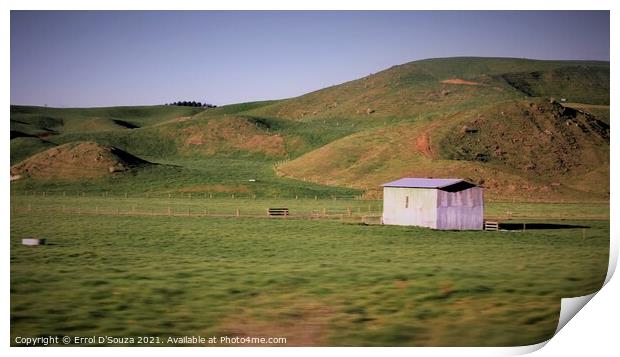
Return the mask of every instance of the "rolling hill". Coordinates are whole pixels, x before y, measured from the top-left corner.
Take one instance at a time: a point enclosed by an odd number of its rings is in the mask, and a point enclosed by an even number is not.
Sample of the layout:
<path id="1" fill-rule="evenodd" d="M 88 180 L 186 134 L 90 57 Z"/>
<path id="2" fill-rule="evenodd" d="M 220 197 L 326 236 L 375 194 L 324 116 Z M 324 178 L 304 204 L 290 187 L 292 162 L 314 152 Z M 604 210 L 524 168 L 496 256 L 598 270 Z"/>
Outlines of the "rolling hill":
<path id="1" fill-rule="evenodd" d="M 355 80 L 290 99 L 237 104 L 208 109 L 164 106 L 69 109 L 11 106 L 11 164 L 60 145 L 86 141 L 118 149 L 151 162 L 168 164 L 149 169 L 137 167 L 142 182 L 132 181 L 133 174 L 122 173 L 125 184 L 146 191 L 194 190 L 198 187 L 220 187 L 224 193 L 242 186 L 244 194 L 302 194 L 338 195 L 361 194 L 378 198 L 380 184 L 402 176 L 441 177 L 463 177 L 484 186 L 488 196 L 499 199 L 538 200 L 607 200 L 609 192 L 609 62 L 545 61 L 503 58 L 469 58 L 433 59 L 407 63 Z M 35 176 L 12 182 L 12 188 L 37 187 L 56 189 L 72 185 L 70 177 L 57 177 L 54 185 L 39 180 Z M 80 184 L 94 189 L 113 189 L 119 181 L 96 181 Z M 255 186 L 247 187 L 248 178 L 258 179 Z"/>
<path id="2" fill-rule="evenodd" d="M 529 97 L 550 97 L 563 98 L 570 102 L 581 102 L 595 104 L 609 104 L 609 62 L 546 61 L 500 58 L 469 58 L 465 57 L 416 61 L 392 67 L 388 69 L 362 78 L 255 109 L 249 112 L 260 116 L 279 117 L 297 120 L 307 120 L 344 117 L 349 118 L 407 118 L 421 116 L 429 113 L 478 107 L 490 102 Z M 507 79 L 524 78 L 519 86 Z M 541 74 L 536 81 L 528 79 L 536 74 Z M 546 74 L 567 74 L 559 80 L 556 75 Z"/>
<path id="3" fill-rule="evenodd" d="M 58 179 L 64 179 L 71 180 L 75 179 L 94 178 L 121 172 L 126 172 L 132 169 L 149 165 L 150 163 L 121 150 L 113 147 L 104 146 L 93 142 L 75 142 L 57 146 L 36 154 L 23 161 L 11 167 L 11 179 L 32 178 L 49 180 Z"/>
<path id="4" fill-rule="evenodd" d="M 92 132 L 112 130 L 134 129 L 146 125 L 151 125 L 176 118 L 192 115 L 202 110 L 200 108 L 173 106 L 120 107 L 98 108 L 51 108 L 45 107 L 11 106 L 11 130 L 21 134 L 42 137 L 74 132 Z"/>

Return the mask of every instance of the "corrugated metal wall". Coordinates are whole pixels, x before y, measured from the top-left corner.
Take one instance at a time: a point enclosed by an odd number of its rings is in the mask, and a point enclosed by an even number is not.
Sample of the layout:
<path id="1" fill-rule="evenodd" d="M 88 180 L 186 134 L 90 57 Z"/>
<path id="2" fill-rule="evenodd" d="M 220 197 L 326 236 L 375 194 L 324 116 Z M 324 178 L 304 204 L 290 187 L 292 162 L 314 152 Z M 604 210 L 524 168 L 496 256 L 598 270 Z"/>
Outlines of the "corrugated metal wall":
<path id="1" fill-rule="evenodd" d="M 483 228 L 483 189 L 478 187 L 472 187 L 472 188 L 456 192 L 449 192 L 437 190 L 438 199 L 437 200 L 437 220 L 436 229 L 442 229 L 467 230 L 479 230 Z"/>
<path id="2" fill-rule="evenodd" d="M 384 187 L 383 210 L 383 223 L 395 225 L 413 225 L 437 229 L 456 230 L 479 230 L 483 228 L 484 205 L 483 200 L 483 188 L 476 187 L 456 192 L 449 192 L 436 189 L 418 188 Z"/>
<path id="3" fill-rule="evenodd" d="M 395 225 L 414 225 L 432 228 L 436 228 L 437 216 L 437 189 L 412 188 L 390 187 L 384 187 L 383 210 L 383 223 Z M 408 207 L 405 207 L 408 198 Z"/>

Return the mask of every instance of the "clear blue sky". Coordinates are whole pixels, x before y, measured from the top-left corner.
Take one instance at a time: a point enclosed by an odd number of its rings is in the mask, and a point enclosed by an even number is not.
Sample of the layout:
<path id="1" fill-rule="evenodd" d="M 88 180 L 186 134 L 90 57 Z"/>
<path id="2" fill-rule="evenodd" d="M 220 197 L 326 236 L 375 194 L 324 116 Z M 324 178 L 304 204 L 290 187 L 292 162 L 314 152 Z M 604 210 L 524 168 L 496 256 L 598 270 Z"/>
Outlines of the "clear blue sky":
<path id="1" fill-rule="evenodd" d="M 573 11 L 557 12 L 535 11 L 508 12 L 488 11 L 397 11 L 366 12 L 352 11 L 313 12 L 267 11 L 252 12 L 182 11 L 168 12 L 138 11 L 120 12 L 46 11 L 39 12 L 11 11 L 11 103 L 65 107 L 70 106 L 92 106 L 160 104 L 176 100 L 199 100 L 219 105 L 258 100 L 292 97 L 379 71 L 393 65 L 426 58 L 460 56 L 491 56 L 548 59 L 570 59 L 609 60 L 610 25 L 608 11 Z"/>

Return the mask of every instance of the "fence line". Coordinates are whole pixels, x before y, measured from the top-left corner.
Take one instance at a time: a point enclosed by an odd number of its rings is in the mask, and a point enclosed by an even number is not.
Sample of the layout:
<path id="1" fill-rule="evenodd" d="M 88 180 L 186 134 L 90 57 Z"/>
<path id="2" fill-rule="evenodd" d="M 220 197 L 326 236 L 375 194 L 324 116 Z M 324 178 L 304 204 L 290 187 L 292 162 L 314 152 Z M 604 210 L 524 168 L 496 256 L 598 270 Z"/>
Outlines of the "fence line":
<path id="1" fill-rule="evenodd" d="M 92 206 L 88 207 L 74 206 L 69 208 L 65 205 L 50 207 L 36 207 L 30 203 L 22 205 L 11 205 L 10 210 L 11 214 L 25 214 L 42 213 L 72 215 L 110 216 L 149 216 L 156 217 L 160 216 L 179 217 L 227 217 L 250 218 L 327 220 L 338 220 L 348 222 L 359 222 L 368 224 L 381 223 L 382 211 L 353 210 L 349 207 L 343 209 L 331 208 L 324 208 L 305 211 L 292 211 L 286 218 L 268 215 L 266 207 L 263 212 L 259 209 L 252 209 L 232 208 L 213 211 L 211 207 L 161 207 L 157 208 L 151 207 L 145 207 L 139 208 L 134 205 L 127 207 L 110 207 Z M 508 222 L 516 220 L 550 220 L 564 220 L 564 217 L 540 216 L 533 216 L 526 214 L 514 214 L 509 216 L 500 214 L 485 215 L 485 220 Z M 588 215 L 590 216 L 571 217 L 570 220 L 609 220 L 609 216 Z"/>
<path id="2" fill-rule="evenodd" d="M 296 213 L 285 216 L 270 216 L 266 211 L 264 214 L 254 213 L 247 213 L 238 208 L 230 212 L 217 212 L 209 211 L 208 207 L 201 210 L 193 210 L 190 208 L 176 211 L 169 207 L 163 210 L 156 210 L 152 208 L 143 210 L 132 207 L 126 210 L 115 208 L 101 209 L 98 205 L 93 209 L 85 209 L 79 206 L 76 208 L 68 208 L 64 205 L 60 208 L 56 207 L 34 208 L 30 205 L 19 207 L 12 205 L 10 210 L 14 214 L 29 214 L 34 212 L 45 213 L 57 213 L 69 215 L 88 216 L 146 216 L 161 217 L 165 216 L 174 217 L 224 217 L 247 218 L 286 219 L 306 219 L 310 220 L 317 219 L 336 220 L 368 223 L 370 221 L 377 220 L 380 224 L 381 214 L 370 212 L 366 212 L 362 215 L 353 215 L 349 212 L 345 213 L 328 213 L 325 208 L 319 211 Z"/>
<path id="3" fill-rule="evenodd" d="M 263 195 L 259 196 L 254 193 L 248 194 L 244 194 L 227 192 L 195 192 L 157 193 L 147 192 L 137 193 L 125 191 L 121 192 L 104 191 L 96 192 L 76 191 L 78 192 L 58 191 L 49 191 L 26 190 L 14 193 L 22 196 L 41 197 L 75 197 L 86 198 L 93 197 L 116 198 L 123 198 L 127 199 L 132 198 L 161 199 L 165 198 L 172 199 L 185 199 L 189 200 L 200 199 L 220 199 L 241 200 L 245 199 L 260 200 L 328 200 L 339 201 L 343 200 L 364 201 L 382 201 L 382 197 L 376 198 L 366 198 L 361 195 L 339 195 L 319 196 L 315 194 L 291 194 L 290 196 L 276 195 Z M 596 204 L 609 204 L 609 201 L 589 201 L 587 202 L 563 199 L 559 200 L 537 199 L 530 198 L 526 200 L 513 198 L 487 198 L 485 198 L 485 203 L 537 203 L 560 204 L 573 204 L 577 203 Z"/>
<path id="4" fill-rule="evenodd" d="M 147 192 L 141 193 L 101 191 L 103 192 L 93 192 L 79 191 L 75 192 L 59 191 L 38 191 L 24 190 L 20 195 L 26 197 L 69 197 L 90 198 L 95 197 L 102 198 L 146 198 L 161 199 L 165 198 L 172 199 L 229 199 L 233 200 L 240 199 L 250 199 L 254 200 L 259 199 L 269 200 L 273 199 L 288 200 L 316 200 L 320 199 L 327 200 L 353 200 L 376 201 L 380 199 L 365 199 L 360 195 L 338 195 L 320 196 L 312 194 L 301 195 L 299 194 L 293 194 L 289 196 L 275 195 L 266 195 L 260 196 L 253 193 L 249 194 L 230 193 L 196 192 L 160 193 L 151 193 Z"/>

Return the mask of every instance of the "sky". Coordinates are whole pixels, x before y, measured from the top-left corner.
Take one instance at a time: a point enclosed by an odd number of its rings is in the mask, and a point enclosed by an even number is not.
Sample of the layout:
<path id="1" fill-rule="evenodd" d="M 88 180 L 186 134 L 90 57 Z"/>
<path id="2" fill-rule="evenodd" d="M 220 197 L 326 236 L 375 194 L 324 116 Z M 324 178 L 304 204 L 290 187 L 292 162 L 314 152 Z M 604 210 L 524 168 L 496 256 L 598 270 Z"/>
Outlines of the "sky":
<path id="1" fill-rule="evenodd" d="M 610 60 L 610 27 L 608 11 L 272 11 L 11 11 L 11 104 L 46 105 L 56 107 L 78 107 L 163 104 L 179 100 L 194 100 L 219 105 L 252 101 L 292 97 L 351 80 L 400 64 L 420 59 L 459 56 L 482 56 L 566 60 Z"/>

